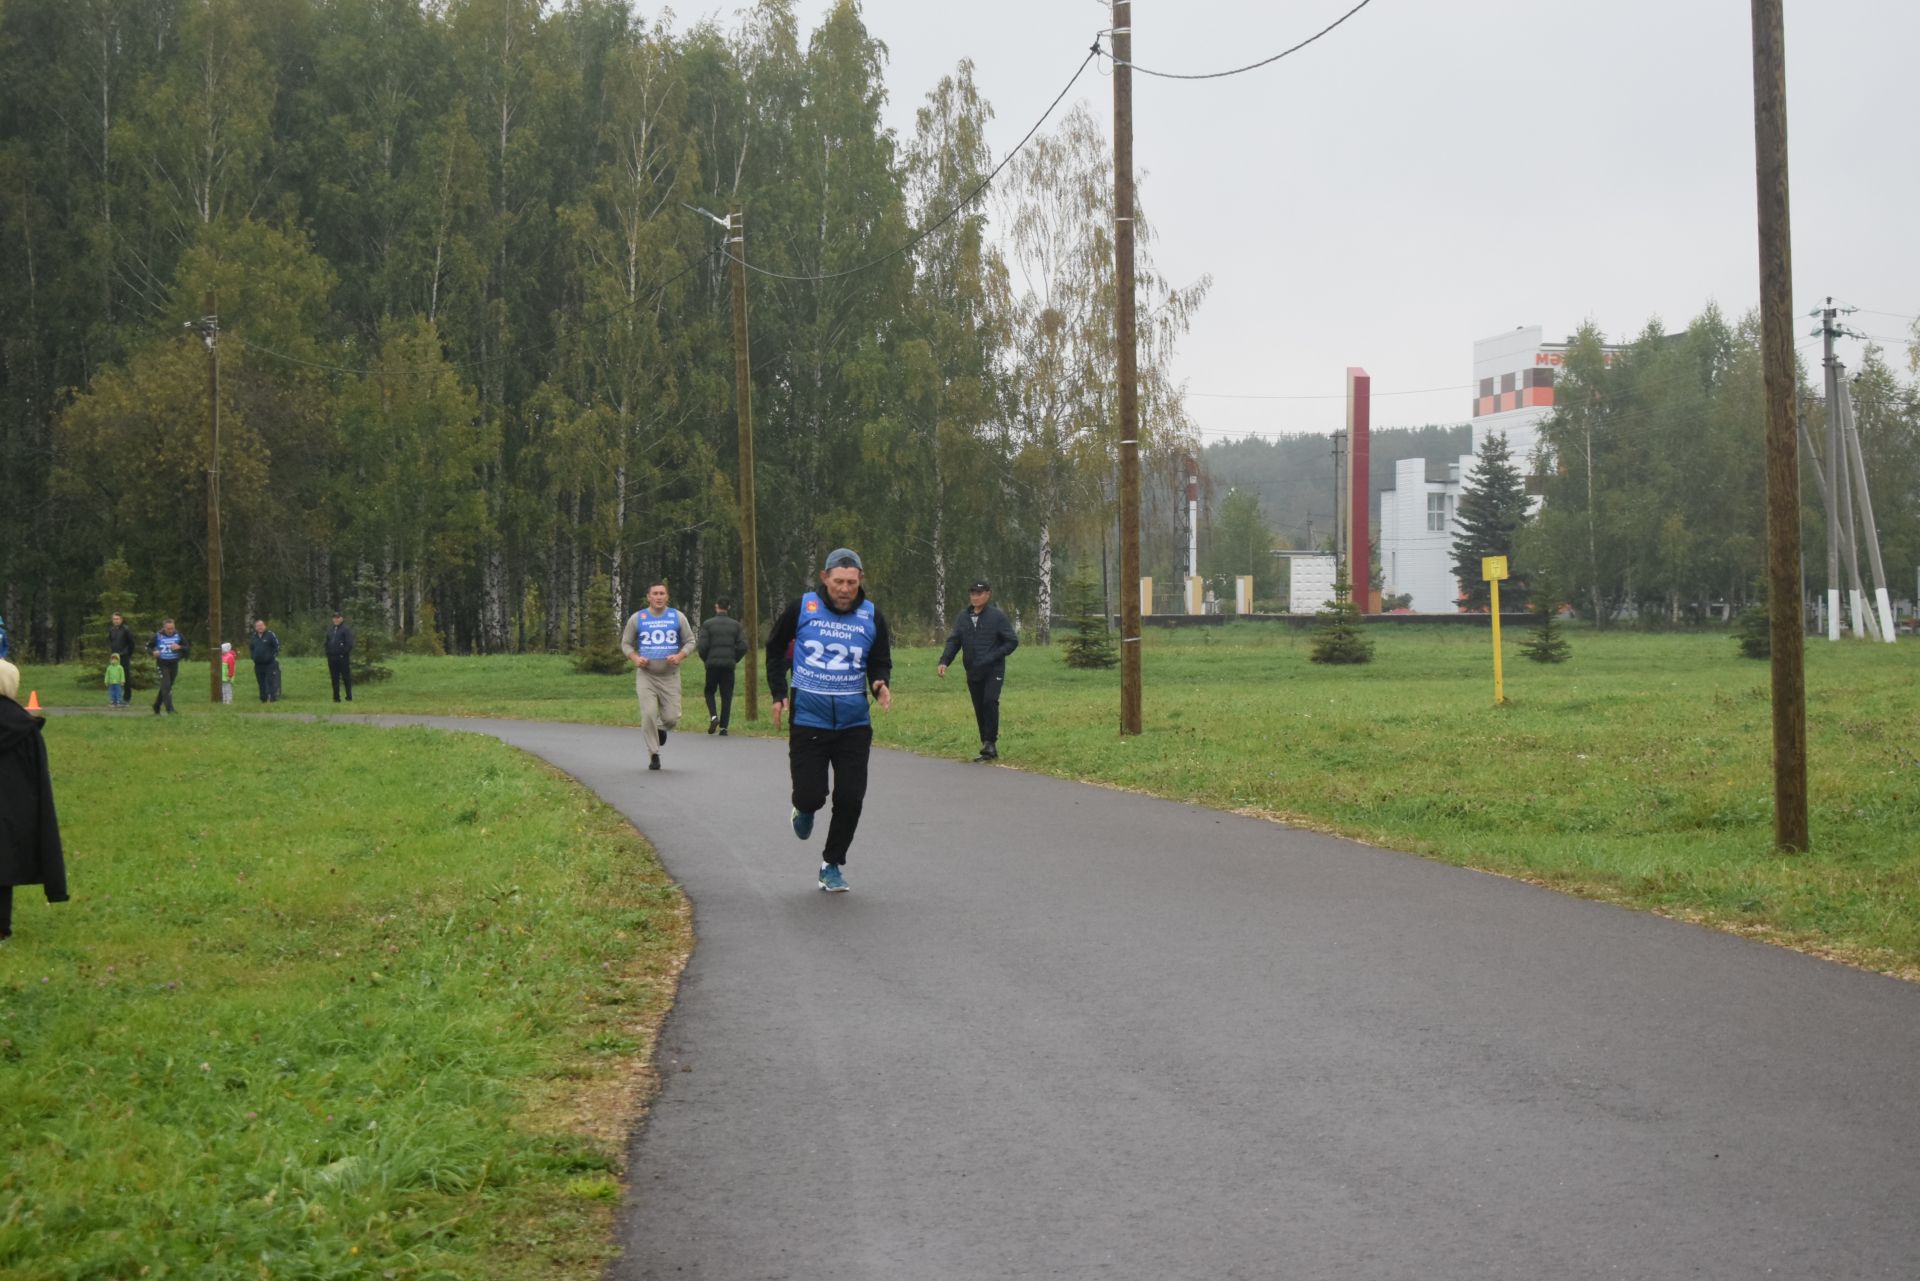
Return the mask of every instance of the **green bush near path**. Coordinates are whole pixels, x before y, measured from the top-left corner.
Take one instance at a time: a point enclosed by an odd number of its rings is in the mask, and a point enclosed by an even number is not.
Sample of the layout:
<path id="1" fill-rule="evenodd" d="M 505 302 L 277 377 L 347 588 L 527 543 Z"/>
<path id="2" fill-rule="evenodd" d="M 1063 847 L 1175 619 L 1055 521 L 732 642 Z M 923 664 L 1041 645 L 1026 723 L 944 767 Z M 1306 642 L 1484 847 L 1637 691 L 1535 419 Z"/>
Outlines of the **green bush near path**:
<path id="1" fill-rule="evenodd" d="M 683 902 L 631 827 L 574 785 L 487 737 L 238 716 L 154 718 L 144 712 L 54 719 L 47 727 L 74 899 L 51 907 L 36 888 L 16 891 L 16 937 L 0 951 L 0 1275 L 27 1281 L 79 1278 L 591 1278 L 609 1258 L 621 1160 L 655 1026 L 688 943 Z"/>
<path id="2" fill-rule="evenodd" d="M 1001 744 L 1003 764 L 1287 820 L 1392 847 L 1753 934 L 1910 976 L 1920 976 L 1920 743 L 1920 645 L 1808 640 L 1806 666 L 1813 852 L 1782 856 L 1773 852 L 1769 668 L 1739 657 L 1725 630 L 1655 634 L 1573 628 L 1573 660 L 1560 665 L 1517 662 L 1524 630 L 1507 630 L 1506 707 L 1493 707 L 1490 636 L 1475 626 L 1369 626 L 1377 657 L 1363 668 L 1332 668 L 1309 662 L 1310 638 L 1291 629 L 1239 623 L 1193 630 L 1148 629 L 1143 647 L 1145 735 L 1118 737 L 1118 671 L 1068 669 L 1063 646 L 1026 645 L 1009 661 Z M 630 678 L 573 675 L 564 656 L 524 655 L 478 659 L 395 658 L 396 679 L 365 693 L 355 710 L 506 716 L 626 725 L 638 721 Z M 978 749 L 968 697 L 958 671 L 935 680 L 936 647 L 896 649 L 895 710 L 879 718 L 878 742 L 930 754 L 969 758 Z M 289 660 L 282 712 L 332 711 L 321 660 Z M 702 668 L 691 660 L 682 674 L 687 729 L 700 730 Z M 203 688 L 181 707 L 209 715 Z M 736 698 L 735 734 L 752 733 Z M 40 681 L 66 702 L 65 682 Z"/>

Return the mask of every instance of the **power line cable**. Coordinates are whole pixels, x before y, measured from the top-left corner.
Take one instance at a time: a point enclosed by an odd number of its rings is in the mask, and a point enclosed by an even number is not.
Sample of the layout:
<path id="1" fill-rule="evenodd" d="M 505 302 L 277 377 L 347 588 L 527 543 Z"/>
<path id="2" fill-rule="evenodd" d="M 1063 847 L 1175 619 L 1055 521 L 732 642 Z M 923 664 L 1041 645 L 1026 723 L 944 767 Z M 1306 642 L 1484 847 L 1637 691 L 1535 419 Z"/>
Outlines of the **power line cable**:
<path id="1" fill-rule="evenodd" d="M 1170 73 L 1149 69 L 1134 63 L 1126 64 L 1141 74 L 1159 78 L 1191 81 L 1223 78 L 1241 74 L 1269 65 L 1294 53 L 1317 41 L 1344 23 L 1369 4 L 1372 0 L 1361 0 L 1355 6 L 1326 27 L 1301 42 L 1272 56 L 1251 64 L 1225 71 L 1192 74 Z"/>
<path id="2" fill-rule="evenodd" d="M 840 279 L 861 273 L 909 251 L 942 226 L 951 221 L 983 191 L 1013 159 L 1047 120 L 1100 52 L 1097 40 L 1065 86 L 1022 138 L 985 177 L 942 216 L 924 227 L 902 245 L 858 266 L 835 272 L 809 275 L 778 272 L 741 259 L 727 249 L 721 249 L 724 256 L 761 275 L 788 281 L 816 283 Z"/>

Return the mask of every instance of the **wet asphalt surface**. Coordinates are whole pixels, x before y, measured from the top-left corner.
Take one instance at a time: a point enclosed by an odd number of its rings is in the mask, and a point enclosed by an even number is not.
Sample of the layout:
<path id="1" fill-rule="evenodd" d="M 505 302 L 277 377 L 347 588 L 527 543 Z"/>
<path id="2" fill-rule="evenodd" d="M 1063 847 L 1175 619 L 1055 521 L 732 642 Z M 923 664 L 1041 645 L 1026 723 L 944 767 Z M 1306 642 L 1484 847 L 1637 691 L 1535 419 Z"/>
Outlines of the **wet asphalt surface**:
<path id="1" fill-rule="evenodd" d="M 692 898 L 698 942 L 658 1050 L 664 1088 L 634 1142 L 617 1278 L 800 1279 L 1195 1278 L 1492 1279 L 1920 1278 L 1920 987 L 1686 925 L 1251 819 L 990 767 L 878 751 L 845 896 L 816 891 L 817 847 L 790 834 L 783 743 L 675 733 L 660 773 L 647 773 L 637 729 L 381 717 L 493 734 L 569 772 L 633 820 Z"/>

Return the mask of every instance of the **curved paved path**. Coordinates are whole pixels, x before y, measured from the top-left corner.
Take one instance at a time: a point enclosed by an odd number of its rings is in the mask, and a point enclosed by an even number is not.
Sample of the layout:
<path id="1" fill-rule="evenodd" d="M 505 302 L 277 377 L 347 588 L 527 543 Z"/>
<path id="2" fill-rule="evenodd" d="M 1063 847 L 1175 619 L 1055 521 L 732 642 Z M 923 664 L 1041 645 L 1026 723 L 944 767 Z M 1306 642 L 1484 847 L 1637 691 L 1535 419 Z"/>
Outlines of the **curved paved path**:
<path id="1" fill-rule="evenodd" d="M 646 773 L 636 730 L 430 719 L 423 722 L 498 735 L 571 773 L 633 819 L 692 897 L 698 943 L 659 1048 L 665 1088 L 635 1141 L 618 1279 L 980 1281 L 1008 1278 L 1322 1278 L 1363 1281 L 1920 1277 L 1920 988 L 1697 928 L 1258 821 L 1016 772 L 882 752 L 850 867 L 851 895 L 815 891 L 816 849 L 789 833 L 782 743 L 675 734 L 662 773 Z"/>

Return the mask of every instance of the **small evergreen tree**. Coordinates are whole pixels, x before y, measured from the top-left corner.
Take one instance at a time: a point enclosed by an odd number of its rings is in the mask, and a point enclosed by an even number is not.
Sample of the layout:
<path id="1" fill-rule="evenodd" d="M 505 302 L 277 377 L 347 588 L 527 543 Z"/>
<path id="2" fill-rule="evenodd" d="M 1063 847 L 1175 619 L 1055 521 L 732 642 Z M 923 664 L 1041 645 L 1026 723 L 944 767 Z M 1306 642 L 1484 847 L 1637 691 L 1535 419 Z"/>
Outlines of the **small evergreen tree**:
<path id="1" fill-rule="evenodd" d="M 112 613 L 119 612 L 134 638 L 135 647 L 126 687 L 129 693 L 136 687 L 152 689 L 157 685 L 156 667 L 145 649 L 146 642 L 157 628 L 157 622 L 135 612 L 136 598 L 130 589 L 131 571 L 125 560 L 116 555 L 101 568 L 101 591 L 97 598 L 97 612 L 87 616 L 79 642 L 78 685 L 104 694 L 104 673 L 110 654 L 107 639 Z"/>
<path id="2" fill-rule="evenodd" d="M 1335 597 L 1315 616 L 1318 620 L 1311 647 L 1311 661 L 1330 664 L 1362 664 L 1370 662 L 1373 656 L 1373 641 L 1362 633 L 1360 613 L 1352 599 L 1351 586 L 1343 570 L 1335 580 Z"/>
<path id="3" fill-rule="evenodd" d="M 610 581 L 605 573 L 597 573 L 590 583 L 584 607 L 585 618 L 580 629 L 580 642 L 573 653 L 573 670 L 580 674 L 616 674 L 629 670 L 631 665 L 619 644 L 619 624 L 615 621 Z"/>
<path id="4" fill-rule="evenodd" d="M 1503 555 L 1509 560 L 1509 578 L 1503 581 L 1502 592 L 1522 599 L 1529 589 L 1526 576 L 1518 571 L 1514 556 L 1515 533 L 1526 520 L 1528 500 L 1522 477 L 1512 461 L 1504 433 L 1490 433 L 1480 449 L 1477 463 L 1464 482 L 1457 513 L 1459 533 L 1454 543 L 1452 569 L 1462 588 L 1460 608 L 1464 611 L 1484 611 L 1490 607 L 1489 585 L 1482 578 L 1482 559 Z"/>
<path id="5" fill-rule="evenodd" d="M 1083 669 L 1101 669 L 1114 667 L 1118 661 L 1100 596 L 1090 578 L 1075 579 L 1069 589 L 1070 624 L 1076 633 L 1066 644 L 1065 662 L 1069 667 Z"/>
<path id="6" fill-rule="evenodd" d="M 386 630 L 384 613 L 380 607 L 369 567 L 363 567 L 346 610 L 345 620 L 354 631 L 354 645 L 351 662 L 353 683 L 357 686 L 378 683 L 392 678 L 394 671 L 383 662 L 391 650 L 391 639 Z"/>
<path id="7" fill-rule="evenodd" d="M 1521 653 L 1531 660 L 1542 663 L 1558 663 L 1566 661 L 1570 656 L 1570 646 L 1558 624 L 1559 596 L 1550 579 L 1542 575 L 1535 585 L 1535 597 L 1540 619 L 1530 639 L 1520 646 Z"/>
<path id="8" fill-rule="evenodd" d="M 1735 638 L 1742 656 L 1757 659 L 1771 659 L 1771 625 L 1766 586 L 1763 582 L 1757 585 L 1757 600 L 1743 609 L 1736 619 Z"/>

